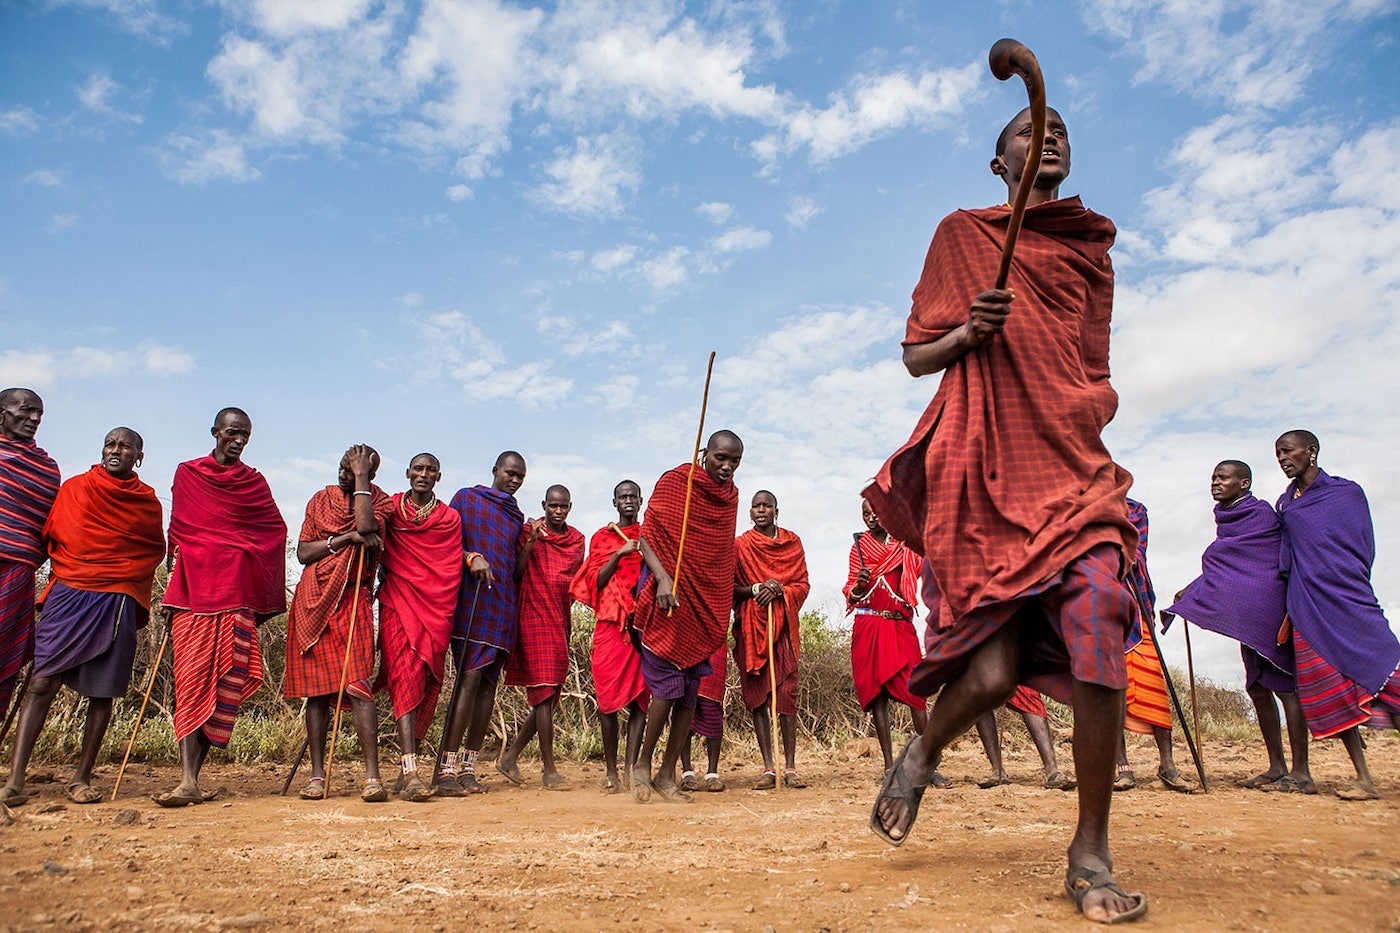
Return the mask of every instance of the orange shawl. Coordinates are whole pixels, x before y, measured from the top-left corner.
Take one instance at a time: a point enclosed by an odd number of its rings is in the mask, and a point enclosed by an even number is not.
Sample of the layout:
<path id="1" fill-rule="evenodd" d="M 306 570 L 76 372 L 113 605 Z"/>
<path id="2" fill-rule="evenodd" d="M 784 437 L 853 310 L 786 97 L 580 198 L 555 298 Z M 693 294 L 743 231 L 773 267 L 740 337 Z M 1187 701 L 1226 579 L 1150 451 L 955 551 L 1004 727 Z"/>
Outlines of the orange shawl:
<path id="1" fill-rule="evenodd" d="M 774 639 L 788 630 L 794 656 L 800 655 L 800 640 L 798 626 L 802 606 L 810 592 L 810 588 L 804 550 L 799 536 L 785 529 L 777 528 L 777 538 L 771 538 L 753 528 L 736 539 L 736 586 L 745 586 L 774 579 L 783 586 L 783 600 L 773 603 Z M 736 636 L 743 639 L 743 656 L 747 673 L 765 669 L 768 660 L 767 641 L 768 608 L 759 605 L 755 599 L 745 599 L 738 604 Z"/>

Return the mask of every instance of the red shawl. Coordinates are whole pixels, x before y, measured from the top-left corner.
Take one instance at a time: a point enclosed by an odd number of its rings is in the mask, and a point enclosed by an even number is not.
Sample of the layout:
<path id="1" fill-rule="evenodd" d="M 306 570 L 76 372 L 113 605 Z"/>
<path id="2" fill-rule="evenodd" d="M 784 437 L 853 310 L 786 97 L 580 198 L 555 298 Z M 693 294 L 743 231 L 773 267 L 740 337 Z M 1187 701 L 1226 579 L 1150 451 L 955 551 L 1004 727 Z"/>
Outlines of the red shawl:
<path id="1" fill-rule="evenodd" d="M 671 616 L 655 606 L 656 581 L 650 574 L 636 602 L 634 625 L 642 634 L 644 645 L 655 654 L 681 668 L 690 668 L 709 658 L 719 645 L 724 644 L 732 602 L 735 567 L 734 539 L 739 495 L 734 483 L 719 484 L 701 468 L 696 466 L 677 598 L 680 604 Z M 646 507 L 642 528 L 643 536 L 669 574 L 674 574 L 691 464 L 683 464 L 661 475 Z"/>
<path id="2" fill-rule="evenodd" d="M 775 642 L 784 631 L 788 631 L 795 656 L 800 656 L 799 622 L 801 609 L 810 591 L 805 555 L 800 538 L 786 529 L 778 528 L 776 540 L 753 528 L 736 540 L 736 585 L 750 585 L 770 579 L 776 579 L 783 587 L 783 600 L 772 604 Z M 745 599 L 738 604 L 738 621 L 736 637 L 743 639 L 742 654 L 746 671 L 751 673 L 764 670 L 768 660 L 767 641 L 768 608 L 760 606 L 756 599 Z"/>
<path id="3" fill-rule="evenodd" d="M 166 553 L 161 506 L 152 488 L 134 475 L 126 479 L 115 479 L 102 465 L 96 465 L 63 483 L 43 530 L 52 569 L 49 588 L 58 580 L 73 588 L 93 592 L 110 592 L 128 594 L 145 608 L 149 609 L 154 573 Z M 39 602 L 48 594 L 47 587 Z"/>
<path id="4" fill-rule="evenodd" d="M 202 614 L 249 608 L 260 621 L 283 612 L 286 607 L 286 580 L 285 557 L 287 529 L 263 475 L 240 461 L 223 467 L 210 455 L 178 465 L 173 482 L 169 543 L 178 556 L 163 601 L 166 606 Z"/>
<path id="5" fill-rule="evenodd" d="M 295 591 L 288 617 L 289 644 L 302 653 L 311 649 L 329 624 L 353 575 L 358 558 L 359 546 L 345 546 L 331 555 L 305 566 Z M 307 505 L 298 542 L 323 541 L 332 536 L 348 534 L 356 528 L 356 522 L 351 503 L 352 497 L 336 484 L 315 492 Z M 371 485 L 373 511 L 379 534 L 383 539 L 387 522 L 394 508 L 394 501 L 378 487 Z M 378 560 L 378 551 L 366 555 L 360 580 L 372 584 Z"/>
<path id="6" fill-rule="evenodd" d="M 866 530 L 853 544 L 848 559 L 848 579 L 842 591 L 849 605 L 867 606 L 876 610 L 901 612 L 911 618 L 916 610 L 918 589 L 922 571 L 922 558 L 892 536 L 884 543 Z M 861 566 L 870 571 L 870 583 L 865 596 L 853 602 L 851 597 Z"/>
<path id="7" fill-rule="evenodd" d="M 609 623 L 623 630 L 634 608 L 636 584 L 642 568 L 642 559 L 640 553 L 625 554 L 619 561 L 607 584 L 602 591 L 598 591 L 598 579 L 601 570 L 623 544 L 613 527 L 604 527 L 593 534 L 589 541 L 587 558 L 571 584 L 570 593 L 573 599 L 590 607 L 594 611 L 597 623 Z M 636 540 L 641 534 L 641 524 L 637 523 L 627 527 L 619 527 L 628 540 Z"/>
<path id="8" fill-rule="evenodd" d="M 1132 477 L 1112 460 L 1099 435 L 1116 411 L 1118 397 L 1109 383 L 1108 359 L 1113 277 L 1108 251 L 1116 232 L 1111 222 L 1072 199 L 1048 202 L 1028 209 L 1007 286 L 1017 292 L 1003 334 L 950 364 L 910 440 L 888 460 L 865 493 L 886 528 L 927 559 L 942 596 L 938 628 L 947 628 L 978 605 L 1009 600 L 1058 575 L 1068 564 L 1101 542 L 1121 548 L 1126 569 L 1135 551 L 1135 534 L 1126 517 L 1125 495 Z M 928 343 L 964 324 L 971 300 L 993 283 L 1009 212 L 1005 206 L 950 214 L 937 228 L 915 296 L 904 345 Z"/>
<path id="9" fill-rule="evenodd" d="M 569 525 L 562 533 L 550 532 L 534 541 L 519 586 L 519 639 L 507 665 L 506 684 L 520 686 L 552 686 L 562 684 L 568 671 L 569 655 L 568 637 L 570 628 L 572 597 L 569 589 L 584 560 L 585 541 L 581 532 Z M 522 548 L 534 524 L 545 521 L 540 518 L 525 524 L 520 539 Z"/>
<path id="10" fill-rule="evenodd" d="M 386 576 L 378 592 L 382 624 L 396 623 L 403 631 L 414 653 L 432 672 L 437 681 L 442 681 L 446 653 L 453 625 L 453 616 L 464 571 L 461 541 L 461 519 L 456 511 L 439 501 L 428 515 L 420 519 L 406 492 L 392 496 L 393 510 L 389 517 L 382 561 Z"/>

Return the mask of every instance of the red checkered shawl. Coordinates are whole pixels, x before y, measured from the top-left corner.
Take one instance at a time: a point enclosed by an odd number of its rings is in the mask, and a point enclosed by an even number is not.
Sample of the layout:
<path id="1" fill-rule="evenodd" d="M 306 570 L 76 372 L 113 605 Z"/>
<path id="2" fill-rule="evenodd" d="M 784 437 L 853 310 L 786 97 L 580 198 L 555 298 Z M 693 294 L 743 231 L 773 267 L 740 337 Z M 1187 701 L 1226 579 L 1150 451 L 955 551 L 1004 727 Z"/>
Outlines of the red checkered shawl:
<path id="1" fill-rule="evenodd" d="M 351 584 L 359 550 L 359 546 L 345 546 L 333 554 L 304 567 L 288 615 L 288 633 L 289 649 L 305 653 L 313 647 L 329 625 L 347 587 Z M 347 534 L 355 529 L 355 518 L 352 508 L 352 497 L 334 484 L 315 493 L 307 504 L 304 520 L 298 542 L 323 541 L 332 536 Z M 379 487 L 371 485 L 372 503 L 377 528 L 382 539 L 395 503 Z M 377 554 L 366 554 L 362 571 L 362 585 L 371 585 L 378 562 Z"/>
<path id="2" fill-rule="evenodd" d="M 799 537 L 786 529 L 778 528 L 776 540 L 753 528 L 736 540 L 736 585 L 741 586 L 774 579 L 783 586 L 783 599 L 772 604 L 775 641 L 786 632 L 791 641 L 794 656 L 800 656 L 799 620 L 802 606 L 810 592 L 810 588 L 804 550 Z M 765 670 L 768 659 L 767 640 L 768 609 L 753 599 L 745 599 L 738 604 L 736 638 L 743 641 L 742 654 L 746 671 L 750 673 Z"/>
<path id="3" fill-rule="evenodd" d="M 735 568 L 735 534 L 739 494 L 733 483 L 719 484 L 700 467 L 695 465 L 690 512 L 677 597 L 680 604 L 670 616 L 655 607 L 656 580 L 649 574 L 637 598 L 634 625 L 641 633 L 644 645 L 658 656 L 683 669 L 699 665 L 724 643 L 732 603 Z M 647 504 L 641 533 L 668 572 L 674 574 L 691 464 L 683 464 L 661 475 Z"/>
<path id="4" fill-rule="evenodd" d="M 162 524 L 162 508 L 152 488 L 134 475 L 126 479 L 115 479 L 101 464 L 63 483 L 43 530 L 52 569 L 48 588 L 57 582 L 88 592 L 124 593 L 149 609 L 154 573 L 165 555 L 166 545 Z M 144 625 L 145 614 L 138 615 L 138 625 Z"/>
<path id="5" fill-rule="evenodd" d="M 918 588 L 922 571 L 922 558 L 891 535 L 884 543 L 867 531 L 851 547 L 848 562 L 848 579 L 842 591 L 849 606 L 896 612 L 912 619 L 917 603 Z M 857 584 L 858 573 L 863 565 L 870 573 L 870 583 L 865 597 L 853 601 L 851 595 Z"/>
<path id="6" fill-rule="evenodd" d="M 564 532 L 550 532 L 534 541 L 519 586 L 519 640 L 507 663 L 506 684 L 518 686 L 551 686 L 563 684 L 569 663 L 568 646 L 572 600 L 569 587 L 583 563 L 585 543 L 582 533 L 568 525 Z M 544 523 L 543 517 L 525 524 L 521 534 L 522 549 L 534 523 Z"/>
<path id="7" fill-rule="evenodd" d="M 593 534 L 589 541 L 587 558 L 571 584 L 570 593 L 573 599 L 588 606 L 594 611 L 597 622 L 611 624 L 621 629 L 625 628 L 635 606 L 635 589 L 643 565 L 640 553 L 625 554 L 619 561 L 606 586 L 599 592 L 598 580 L 601 570 L 623 544 L 612 527 L 604 527 Z M 641 523 L 619 528 L 628 540 L 636 540 L 641 534 Z"/>
<path id="8" fill-rule="evenodd" d="M 263 475 L 240 461 L 227 466 L 221 465 L 210 455 L 178 465 L 174 478 L 168 543 L 178 554 L 163 601 L 165 606 L 205 614 L 248 608 L 259 622 L 284 611 L 286 607 L 285 553 L 287 529 Z"/>
<path id="9" fill-rule="evenodd" d="M 889 459 L 865 494 L 887 529 L 927 559 L 942 598 L 937 628 L 947 628 L 979 605 L 1009 600 L 1052 578 L 1099 542 L 1121 549 L 1124 567 L 1131 565 L 1136 536 L 1126 516 L 1125 495 L 1132 477 L 1112 460 L 1099 435 L 1116 411 L 1118 397 L 1109 382 L 1108 358 L 1113 278 L 1108 252 L 1116 233 L 1111 221 L 1088 210 L 1075 198 L 1048 202 L 1028 209 L 1007 284 L 1016 294 L 1003 334 L 950 364 L 908 443 Z M 930 343 L 966 322 L 971 300 L 993 283 L 1009 214 L 1005 206 L 952 213 L 938 225 L 914 299 L 904 345 Z"/>
<path id="10" fill-rule="evenodd" d="M 382 625 L 394 624 L 402 629 L 414 655 L 430 670 L 438 682 L 443 678 L 445 657 L 453 625 L 453 616 L 464 571 L 460 515 L 445 503 L 438 501 L 432 511 L 420 519 L 406 492 L 393 495 L 382 559 L 385 575 L 378 592 Z"/>

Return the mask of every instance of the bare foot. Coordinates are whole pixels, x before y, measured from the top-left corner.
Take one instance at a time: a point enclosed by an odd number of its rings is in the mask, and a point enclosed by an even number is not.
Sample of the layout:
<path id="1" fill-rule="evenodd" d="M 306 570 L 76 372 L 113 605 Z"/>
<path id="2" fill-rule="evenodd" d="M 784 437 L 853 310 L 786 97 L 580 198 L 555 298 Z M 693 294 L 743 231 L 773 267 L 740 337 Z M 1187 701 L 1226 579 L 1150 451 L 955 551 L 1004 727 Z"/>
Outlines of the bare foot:
<path id="1" fill-rule="evenodd" d="M 1348 801 L 1358 801 L 1380 799 L 1380 794 L 1374 784 L 1368 781 L 1363 781 L 1358 779 L 1349 788 L 1338 788 L 1335 792 L 1338 798 Z"/>

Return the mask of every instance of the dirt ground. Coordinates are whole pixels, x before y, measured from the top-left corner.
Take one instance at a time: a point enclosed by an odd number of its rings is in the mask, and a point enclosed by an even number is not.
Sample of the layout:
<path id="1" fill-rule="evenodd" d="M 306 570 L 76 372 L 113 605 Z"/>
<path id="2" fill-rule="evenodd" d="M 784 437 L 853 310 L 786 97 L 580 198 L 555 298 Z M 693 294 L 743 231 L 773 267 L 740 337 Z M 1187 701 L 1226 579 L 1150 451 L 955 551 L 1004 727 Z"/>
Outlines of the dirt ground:
<path id="1" fill-rule="evenodd" d="M 880 768 L 867 739 L 838 752 L 798 752 L 810 789 L 760 793 L 747 789 L 758 775 L 752 762 L 726 753 L 722 768 L 731 790 L 682 805 L 600 795 L 601 764 L 564 764 L 575 790 L 562 794 L 538 789 L 538 767 L 522 761 L 527 787 L 519 790 L 497 779 L 486 796 L 421 804 L 359 802 L 358 769 L 345 765 L 333 775 L 338 796 L 316 803 L 275 796 L 285 772 L 280 766 L 242 767 L 211 762 L 205 787 L 226 786 L 221 799 L 184 810 L 159 810 L 148 795 L 174 785 L 175 769 L 136 767 L 128 771 L 119 801 L 84 807 L 64 802 L 62 781 L 30 784 L 37 795 L 0 830 L 0 930 L 356 929 L 373 930 L 1081 930 L 1088 928 L 1061 892 L 1063 853 L 1073 822 L 1076 795 L 1041 789 L 1038 765 L 1028 748 L 1008 751 L 1014 785 L 984 791 L 961 779 L 987 770 L 975 740 L 953 749 L 943 770 L 957 785 L 928 795 L 911 840 L 898 850 L 881 843 L 865 826 Z M 1214 744 L 1205 749 L 1211 793 L 1182 796 L 1143 779 L 1156 771 L 1151 747 L 1132 747 L 1140 785 L 1115 797 L 1113 835 L 1120 883 L 1150 896 L 1150 914 L 1137 928 L 1213 930 L 1400 930 L 1400 735 L 1370 733 L 1369 756 L 1385 799 L 1345 804 L 1329 792 L 1352 773 L 1339 742 L 1312 746 L 1320 796 L 1264 794 L 1234 786 L 1263 765 L 1262 746 Z M 101 770 L 95 783 L 109 791 L 116 768 Z"/>

